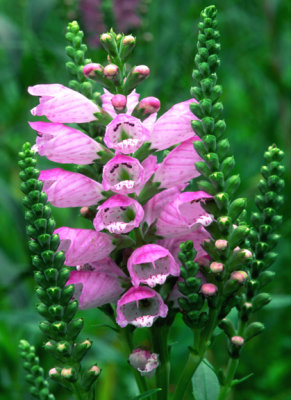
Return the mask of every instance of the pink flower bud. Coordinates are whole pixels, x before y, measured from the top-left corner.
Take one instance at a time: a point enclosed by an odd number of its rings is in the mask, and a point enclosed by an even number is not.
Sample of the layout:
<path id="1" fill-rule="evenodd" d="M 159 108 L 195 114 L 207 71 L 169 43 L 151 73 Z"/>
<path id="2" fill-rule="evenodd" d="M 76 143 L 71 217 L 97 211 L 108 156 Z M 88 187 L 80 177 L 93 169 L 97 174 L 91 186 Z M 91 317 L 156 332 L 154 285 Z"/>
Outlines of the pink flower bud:
<path id="1" fill-rule="evenodd" d="M 101 371 L 100 369 L 97 365 L 93 365 L 90 369 L 89 372 L 92 372 L 95 376 L 99 375 Z"/>
<path id="2" fill-rule="evenodd" d="M 56 368 L 53 368 L 49 370 L 49 376 L 52 377 L 58 375 L 59 375 L 59 374 Z"/>
<path id="3" fill-rule="evenodd" d="M 212 262 L 210 265 L 210 270 L 214 273 L 219 273 L 223 271 L 223 264 L 221 263 L 216 262 Z"/>
<path id="4" fill-rule="evenodd" d="M 144 77 L 145 77 L 149 76 L 150 72 L 150 70 L 148 66 L 144 65 L 140 65 L 135 67 L 134 68 L 132 72 L 135 74 L 138 74 Z"/>
<path id="5" fill-rule="evenodd" d="M 94 77 L 95 75 L 94 71 L 98 71 L 102 72 L 103 70 L 103 66 L 101 64 L 97 63 L 89 63 L 83 67 L 83 74 L 87 77 Z"/>
<path id="6" fill-rule="evenodd" d="M 240 283 L 244 283 L 248 277 L 248 274 L 244 271 L 233 271 L 231 275 L 231 279 L 233 279 L 239 282 Z"/>
<path id="7" fill-rule="evenodd" d="M 207 297 L 215 296 L 216 295 L 218 290 L 216 286 L 214 284 L 208 283 L 206 283 L 201 286 L 201 291 L 204 296 Z"/>
<path id="8" fill-rule="evenodd" d="M 246 249 L 242 249 L 241 251 L 244 255 L 246 260 L 247 259 L 252 258 L 252 252 L 250 250 Z"/>
<path id="9" fill-rule="evenodd" d="M 222 239 L 219 239 L 215 241 L 215 247 L 219 250 L 225 250 L 227 248 L 228 242 L 226 240 Z"/>
<path id="10" fill-rule="evenodd" d="M 244 343 L 244 339 L 240 336 L 233 336 L 231 339 L 232 344 L 236 346 L 237 347 L 241 347 Z"/>
<path id="11" fill-rule="evenodd" d="M 141 100 L 138 107 L 139 109 L 143 109 L 145 115 L 146 114 L 151 114 L 159 111 L 160 107 L 160 100 L 154 97 L 148 97 Z"/>
<path id="12" fill-rule="evenodd" d="M 128 35 L 124 37 L 122 41 L 123 45 L 131 45 L 135 43 L 135 39 L 132 35 Z"/>
<path id="13" fill-rule="evenodd" d="M 113 79 L 118 73 L 118 66 L 114 64 L 109 64 L 105 66 L 103 72 L 105 76 L 109 79 Z"/>
<path id="14" fill-rule="evenodd" d="M 103 33 L 100 37 L 101 42 L 102 41 L 111 40 L 111 35 L 107 33 Z"/>
<path id="15" fill-rule="evenodd" d="M 127 99 L 126 96 L 119 94 L 112 96 L 111 102 L 113 106 L 116 110 L 121 111 L 125 108 L 127 103 Z"/>
<path id="16" fill-rule="evenodd" d="M 72 368 L 63 368 L 61 371 L 61 375 L 66 378 L 71 378 L 74 374 L 74 372 Z"/>
<path id="17" fill-rule="evenodd" d="M 148 350 L 145 350 L 138 348 L 134 350 L 133 350 L 129 357 L 129 362 L 131 366 L 140 372 L 142 376 L 148 376 L 148 377 L 152 376 L 156 368 L 157 368 L 159 364 L 158 359 L 158 354 L 154 353 L 152 353 Z"/>

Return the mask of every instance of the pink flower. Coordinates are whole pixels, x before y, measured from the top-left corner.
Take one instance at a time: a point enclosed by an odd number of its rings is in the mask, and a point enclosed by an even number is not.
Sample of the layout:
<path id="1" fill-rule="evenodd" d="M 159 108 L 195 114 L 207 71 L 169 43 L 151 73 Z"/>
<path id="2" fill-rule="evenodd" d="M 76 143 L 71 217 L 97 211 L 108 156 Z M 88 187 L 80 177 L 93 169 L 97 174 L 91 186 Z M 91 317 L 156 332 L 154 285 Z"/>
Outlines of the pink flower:
<path id="1" fill-rule="evenodd" d="M 117 314 L 116 321 L 122 328 L 130 324 L 131 324 L 137 327 L 148 327 L 152 326 L 153 322 L 159 317 L 165 318 L 168 311 L 168 307 L 164 303 L 160 295 L 152 289 L 147 287 L 138 287 L 136 288 L 132 287 L 117 301 Z"/>
<path id="2" fill-rule="evenodd" d="M 190 111 L 189 105 L 197 100 L 191 99 L 186 101 L 176 104 L 165 113 L 157 120 L 151 133 L 150 141 L 152 149 L 163 150 L 168 148 L 174 145 L 185 141 L 193 137 L 193 130 L 191 126 L 191 120 L 198 118 Z"/>
<path id="3" fill-rule="evenodd" d="M 162 285 L 166 280 L 169 275 L 179 276 L 180 272 L 180 268 L 169 251 L 164 247 L 154 244 L 148 244 L 134 250 L 134 251 L 128 260 L 127 266 L 132 282 L 133 286 L 139 286 L 140 282 L 153 287 L 157 284 Z"/>
<path id="4" fill-rule="evenodd" d="M 46 156 L 49 160 L 60 163 L 71 163 L 83 165 L 90 164 L 100 157 L 96 154 L 104 148 L 101 145 L 82 132 L 62 124 L 37 121 L 39 122 L 29 122 L 31 128 L 37 131 L 36 145 L 34 147 L 41 156 Z"/>
<path id="5" fill-rule="evenodd" d="M 65 123 L 83 123 L 92 121 L 96 119 L 94 115 L 95 113 L 100 111 L 98 106 L 81 94 L 60 84 L 43 84 L 30 87 L 28 89 L 29 94 L 36 96 L 40 96 L 40 104 L 31 110 L 32 115 L 45 116 L 52 122 Z"/>
<path id="6" fill-rule="evenodd" d="M 102 183 L 105 190 L 111 190 L 115 192 L 123 194 L 132 193 L 136 192 L 139 187 L 144 181 L 144 169 L 138 160 L 132 157 L 127 156 L 119 154 L 114 157 L 104 166 L 103 171 L 103 179 Z"/>
<path id="7" fill-rule="evenodd" d="M 121 195 L 114 195 L 98 207 L 98 212 L 93 222 L 95 229 L 98 231 L 105 229 L 107 229 L 109 232 L 118 234 L 131 232 L 130 231 L 135 228 L 138 227 L 143 218 L 144 214 L 142 206 L 135 200 L 131 198 Z"/>
<path id="8" fill-rule="evenodd" d="M 103 188 L 101 184 L 81 174 L 68 171 L 58 168 L 53 168 L 55 169 L 41 171 L 39 178 L 43 183 L 43 189 L 46 193 L 48 197 L 48 201 L 55 207 L 80 207 L 93 205 L 98 203 L 103 197 L 101 194 Z"/>
<path id="9" fill-rule="evenodd" d="M 194 141 L 201 140 L 197 137 L 194 137 L 183 142 L 168 154 L 164 159 L 159 165 L 154 177 L 153 181 L 162 183 L 160 187 L 169 188 L 184 183 L 188 183 L 192 179 L 200 175 L 196 169 L 194 163 L 202 160 L 198 155 L 194 149 L 193 144 Z"/>
<path id="10" fill-rule="evenodd" d="M 142 376 L 146 376 L 148 377 L 152 376 L 156 368 L 158 367 L 159 363 L 158 358 L 158 354 L 154 353 L 152 353 L 148 350 L 144 350 L 140 348 L 136 348 L 138 349 L 133 350 L 129 357 L 129 362 L 131 366 L 140 372 Z"/>
<path id="11" fill-rule="evenodd" d="M 120 152 L 125 154 L 129 154 L 135 152 L 143 143 L 149 139 L 149 131 L 144 126 L 140 120 L 136 118 L 126 114 L 119 114 L 107 125 L 105 134 L 104 141 L 108 148 L 112 148 Z"/>
<path id="12" fill-rule="evenodd" d="M 114 248 L 111 238 L 107 234 L 88 229 L 77 229 L 66 227 L 62 227 L 55 230 L 54 233 L 59 235 L 61 242 L 58 251 L 64 251 L 66 256 L 65 265 L 70 266 L 79 266 L 87 263 L 91 263 L 108 257 L 111 252 Z"/>
<path id="13" fill-rule="evenodd" d="M 99 307 L 103 305 L 117 300 L 124 290 L 121 284 L 122 279 L 126 279 L 126 275 L 122 271 L 110 258 L 107 258 L 96 262 L 93 262 L 86 266 L 87 270 L 73 271 L 71 272 L 69 280 L 67 281 L 67 285 L 71 284 L 75 284 L 75 290 L 74 297 L 78 299 L 80 308 L 85 309 L 95 307 Z"/>
<path id="14" fill-rule="evenodd" d="M 212 196 L 202 191 L 198 191 L 196 192 L 185 192 L 180 194 L 162 209 L 156 224 L 157 230 L 157 234 L 168 238 L 181 236 L 189 233 L 195 230 L 200 226 L 208 226 L 214 218 L 201 207 L 201 203 Z"/>

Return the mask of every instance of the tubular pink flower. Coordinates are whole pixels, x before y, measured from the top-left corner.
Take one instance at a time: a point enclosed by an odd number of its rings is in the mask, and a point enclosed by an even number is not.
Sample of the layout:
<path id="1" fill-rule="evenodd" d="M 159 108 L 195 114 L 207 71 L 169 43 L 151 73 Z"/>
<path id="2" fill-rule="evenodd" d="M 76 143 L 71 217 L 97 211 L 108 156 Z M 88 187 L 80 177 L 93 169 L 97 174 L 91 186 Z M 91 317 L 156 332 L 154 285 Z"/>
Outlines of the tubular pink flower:
<path id="1" fill-rule="evenodd" d="M 156 242 L 160 245 L 168 249 L 173 256 L 179 266 L 181 263 L 178 257 L 178 253 L 180 252 L 180 243 L 186 241 L 191 240 L 195 249 L 197 252 L 195 259 L 200 265 L 205 265 L 206 262 L 208 262 L 208 256 L 207 252 L 203 249 L 201 245 L 203 244 L 204 240 L 208 239 L 211 237 L 209 233 L 201 226 L 194 231 L 186 235 L 181 236 L 177 238 L 171 238 L 159 240 Z"/>
<path id="2" fill-rule="evenodd" d="M 129 357 L 129 362 L 131 366 L 140 372 L 142 376 L 146 376 L 148 377 L 152 376 L 156 368 L 158 367 L 159 363 L 158 358 L 158 354 L 154 353 L 152 353 L 148 350 L 140 349 L 142 348 L 138 348 L 134 350 L 133 350 Z"/>
<path id="3" fill-rule="evenodd" d="M 201 202 L 213 197 L 202 190 L 195 192 L 185 192 L 180 194 L 173 200 L 163 208 L 156 225 L 158 235 L 166 237 L 175 237 L 187 234 L 195 230 L 200 226 L 207 226 L 212 222 L 213 218 L 209 213 L 208 215 L 201 206 Z"/>
<path id="4" fill-rule="evenodd" d="M 174 149 L 167 155 L 159 166 L 155 174 L 153 181 L 161 183 L 161 187 L 165 188 L 169 188 L 177 185 L 182 183 L 186 183 L 193 179 L 201 174 L 196 170 L 194 163 L 202 160 L 196 152 L 193 146 L 194 141 L 201 140 L 197 137 L 195 137 L 185 141 Z"/>
<path id="5" fill-rule="evenodd" d="M 107 258 L 114 248 L 111 238 L 107 234 L 88 229 L 77 229 L 66 227 L 62 227 L 55 230 L 54 233 L 59 235 L 61 242 L 58 251 L 64 251 L 66 256 L 65 265 L 68 266 L 78 266 L 104 259 L 106 256 Z"/>
<path id="6" fill-rule="evenodd" d="M 152 149 L 163 150 L 168 148 L 176 144 L 180 143 L 193 137 L 193 130 L 191 126 L 191 120 L 197 119 L 195 115 L 190 111 L 189 105 L 197 100 L 191 99 L 186 101 L 176 104 L 165 113 L 157 120 L 151 133 L 150 141 Z"/>
<path id="7" fill-rule="evenodd" d="M 135 152 L 143 143 L 149 139 L 149 132 L 143 125 L 140 120 L 136 118 L 126 114 L 119 114 L 107 125 L 105 134 L 104 141 L 108 148 L 112 148 L 121 153 L 128 154 Z"/>
<path id="8" fill-rule="evenodd" d="M 117 301 L 117 311 L 116 321 L 122 328 L 130 324 L 131 324 L 137 327 L 148 327 L 152 326 L 153 322 L 159 317 L 165 318 L 168 311 L 168 307 L 164 303 L 159 293 L 155 292 L 153 289 L 146 287 L 132 287 Z"/>
<path id="9" fill-rule="evenodd" d="M 31 110 L 32 115 L 45 116 L 51 121 L 61 123 L 86 123 L 97 119 L 93 114 L 100 111 L 97 105 L 78 92 L 75 91 L 60 84 L 43 84 L 30 87 L 28 89 L 29 94 L 40 97 L 40 104 Z"/>
<path id="10" fill-rule="evenodd" d="M 124 290 L 121 285 L 122 279 L 126 279 L 126 275 L 122 271 L 110 258 L 91 263 L 88 270 L 72 271 L 66 285 L 75 284 L 75 289 L 74 298 L 78 299 L 80 309 L 86 309 L 94 307 L 99 307 L 103 305 L 117 300 Z"/>
<path id="11" fill-rule="evenodd" d="M 39 122 L 29 122 L 29 126 L 37 132 L 36 144 L 34 147 L 41 156 L 46 156 L 49 160 L 60 163 L 72 163 L 82 165 L 91 164 L 94 160 L 100 158 L 96 153 L 102 150 L 102 146 L 94 140 L 82 132 L 62 124 L 38 121 Z"/>
<path id="12" fill-rule="evenodd" d="M 143 218 L 144 214 L 142 206 L 135 200 L 131 198 L 127 197 L 123 195 L 114 195 L 98 207 L 98 212 L 93 222 L 95 229 L 98 231 L 106 229 L 111 233 L 119 234 L 124 233 L 128 233 L 134 228 L 138 227 Z"/>
<path id="13" fill-rule="evenodd" d="M 94 205 L 98 203 L 103 197 L 100 193 L 104 190 L 101 184 L 81 174 L 68 171 L 59 168 L 55 168 L 50 170 L 42 170 L 40 174 L 39 178 L 43 183 L 43 189 L 46 193 L 48 197 L 48 200 L 53 206 L 62 208 L 67 207 L 80 207 Z"/>
<path id="14" fill-rule="evenodd" d="M 112 98 L 117 95 L 115 95 L 109 92 L 108 90 L 104 89 L 104 93 L 101 97 L 102 103 L 102 109 L 112 116 L 113 118 L 117 115 L 112 104 Z M 127 100 L 126 104 L 127 108 L 127 112 L 126 114 L 130 115 L 135 107 L 138 103 L 139 96 L 141 96 L 136 92 L 135 88 L 126 98 Z"/>
<path id="15" fill-rule="evenodd" d="M 136 192 L 139 187 L 144 181 L 144 169 L 137 159 L 127 156 L 119 154 L 114 157 L 104 166 L 103 171 L 103 179 L 102 183 L 105 190 L 111 190 L 115 192 L 123 194 Z"/>
<path id="16" fill-rule="evenodd" d="M 141 282 L 151 287 L 158 285 L 156 284 L 162 285 L 166 280 L 169 275 L 179 276 L 180 272 L 180 268 L 169 251 L 164 247 L 154 244 L 148 244 L 134 250 L 134 251 L 128 260 L 127 266 L 132 282 L 133 286 L 139 286 Z"/>

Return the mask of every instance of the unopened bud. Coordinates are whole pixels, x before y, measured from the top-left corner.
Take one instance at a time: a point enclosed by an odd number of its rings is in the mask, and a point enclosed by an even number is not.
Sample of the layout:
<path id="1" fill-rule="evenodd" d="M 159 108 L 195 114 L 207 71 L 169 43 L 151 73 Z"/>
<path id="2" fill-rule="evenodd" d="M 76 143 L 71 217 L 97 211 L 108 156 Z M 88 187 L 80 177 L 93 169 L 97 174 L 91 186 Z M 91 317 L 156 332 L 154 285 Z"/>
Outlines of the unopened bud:
<path id="1" fill-rule="evenodd" d="M 146 77 L 149 76 L 150 72 L 150 70 L 148 66 L 144 65 L 140 65 L 135 67 L 134 68 L 132 72 L 135 74 L 138 74 L 142 76 L 142 77 Z"/>
<path id="2" fill-rule="evenodd" d="M 133 350 L 129 357 L 129 362 L 131 366 L 140 372 L 142 376 L 146 376 L 149 377 L 153 375 L 155 371 L 159 364 L 158 358 L 158 354 L 154 353 L 152 353 L 148 350 L 140 349 L 142 348 L 138 348 L 134 350 Z"/>
<path id="3" fill-rule="evenodd" d="M 72 368 L 63 368 L 61 371 L 61 375 L 66 378 L 70 378 L 73 374 L 73 372 Z"/>
<path id="4" fill-rule="evenodd" d="M 212 272 L 216 274 L 219 273 L 221 273 L 223 270 L 223 264 L 218 262 L 212 262 L 209 267 Z"/>
<path id="5" fill-rule="evenodd" d="M 95 376 L 99 375 L 101 371 L 99 367 L 96 365 L 92 366 L 89 370 L 89 372 L 94 374 Z"/>
<path id="6" fill-rule="evenodd" d="M 219 250 L 225 250 L 227 248 L 228 244 L 227 240 L 221 239 L 219 239 L 215 241 L 215 247 Z"/>
<path id="7" fill-rule="evenodd" d="M 231 343 L 237 347 L 241 347 L 244 343 L 244 339 L 240 336 L 235 336 L 231 337 Z"/>
<path id="8" fill-rule="evenodd" d="M 124 37 L 122 41 L 122 44 L 125 45 L 131 45 L 135 44 L 135 39 L 132 35 L 128 35 Z"/>
<path id="9" fill-rule="evenodd" d="M 94 77 L 95 75 L 95 71 L 99 71 L 102 72 L 103 70 L 103 66 L 101 64 L 97 63 L 89 63 L 83 67 L 83 74 L 87 77 Z"/>
<path id="10" fill-rule="evenodd" d="M 111 102 L 113 106 L 116 110 L 121 111 L 125 109 L 127 102 L 127 97 L 121 94 L 117 94 L 112 97 Z"/>
<path id="11" fill-rule="evenodd" d="M 100 40 L 103 42 L 109 40 L 111 40 L 111 35 L 107 33 L 103 33 L 100 37 Z"/>
<path id="12" fill-rule="evenodd" d="M 60 375 L 59 374 L 59 373 L 56 368 L 53 368 L 49 370 L 49 376 L 52 377 Z"/>
<path id="13" fill-rule="evenodd" d="M 244 271 L 233 271 L 231 275 L 231 279 L 235 280 L 242 284 L 243 283 L 245 282 L 248 277 L 248 274 Z"/>
<path id="14" fill-rule="evenodd" d="M 252 257 L 252 252 L 250 250 L 246 249 L 242 249 L 241 251 L 244 255 L 245 259 L 253 258 Z"/>
<path id="15" fill-rule="evenodd" d="M 118 66 L 114 64 L 109 64 L 105 66 L 103 72 L 105 76 L 109 79 L 113 79 L 118 73 Z"/>
<path id="16" fill-rule="evenodd" d="M 204 296 L 207 297 L 215 296 L 217 294 L 217 290 L 218 290 L 216 285 L 210 283 L 206 283 L 201 286 L 201 291 Z"/>
<path id="17" fill-rule="evenodd" d="M 262 323 L 258 322 L 253 322 L 246 328 L 245 335 L 245 341 L 247 341 L 261 333 L 264 329 L 264 325 Z"/>
<path id="18" fill-rule="evenodd" d="M 138 106 L 138 109 L 142 109 L 145 115 L 146 114 L 151 114 L 159 111 L 160 107 L 160 100 L 154 97 L 148 97 L 141 100 Z"/>

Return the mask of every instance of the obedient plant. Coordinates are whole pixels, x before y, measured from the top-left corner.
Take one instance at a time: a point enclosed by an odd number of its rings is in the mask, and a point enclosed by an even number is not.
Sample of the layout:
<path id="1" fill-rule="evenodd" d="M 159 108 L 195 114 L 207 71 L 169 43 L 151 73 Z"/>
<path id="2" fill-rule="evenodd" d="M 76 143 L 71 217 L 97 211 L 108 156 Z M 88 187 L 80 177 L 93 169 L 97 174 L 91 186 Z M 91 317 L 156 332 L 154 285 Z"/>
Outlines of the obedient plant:
<path id="1" fill-rule="evenodd" d="M 82 34 L 76 22 L 69 23 L 67 53 L 71 58 L 67 65 L 72 78 L 68 87 L 57 84 L 41 84 L 28 88 L 29 94 L 39 97 L 39 103 L 31 111 L 34 117 L 45 116 L 49 121 L 34 120 L 29 124 L 36 133 L 36 142 L 32 147 L 27 142 L 19 155 L 26 222 L 39 302 L 36 309 L 46 319 L 39 324 L 45 339 L 45 348 L 56 358 L 48 375 L 74 393 L 76 399 L 93 399 L 98 390 L 99 365 L 83 366 L 82 359 L 93 343 L 82 336 L 83 318 L 76 317 L 77 309 L 98 308 L 110 317 L 121 340 L 127 340 L 129 350 L 128 359 L 142 398 L 180 400 L 193 398 L 199 389 L 201 373 L 211 375 L 213 384 L 212 399 L 225 400 L 232 387 L 243 379 L 235 379 L 240 354 L 249 340 L 263 330 L 263 324 L 254 320 L 253 314 L 270 301 L 270 296 L 262 290 L 275 276 L 269 269 L 277 254 L 273 252 L 280 236 L 275 232 L 282 219 L 278 214 L 282 199 L 282 151 L 272 144 L 265 154 L 266 166 L 262 167 L 256 203 L 258 210 L 248 221 L 246 199 L 234 197 L 240 183 L 239 174 L 232 174 L 235 163 L 225 131 L 226 125 L 222 117 L 223 106 L 220 100 L 222 89 L 218 82 L 219 53 L 220 49 L 215 6 L 210 6 L 203 11 L 199 29 L 191 98 L 177 104 L 159 117 L 160 101 L 154 97 L 141 98 L 135 88 L 150 75 L 150 69 L 145 65 L 130 67 L 127 61 L 135 45 L 135 37 L 111 32 L 102 34 L 100 39 L 107 53 L 108 62 L 105 66 L 85 58 L 86 47 L 82 42 Z M 178 313 L 194 335 L 185 366 L 173 383 L 169 380 L 171 367 L 176 361 L 170 357 L 168 336 Z M 23 340 L 21 346 L 29 381 L 32 385 L 31 394 L 40 399 L 53 399 L 35 355 L 29 356 L 34 350 Z M 56 227 L 50 205 L 57 207 L 79 207 L 81 217 L 91 220 L 91 228 Z M 226 370 L 210 368 L 206 353 L 212 346 L 214 330 L 224 332 L 229 362 Z M 58 163 L 74 165 L 73 170 L 59 167 L 41 171 L 36 168 L 36 154 Z M 136 342 L 136 329 L 148 330 L 151 338 L 147 348 Z M 237 314 L 237 321 L 230 317 L 231 311 Z"/>

